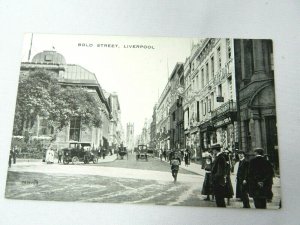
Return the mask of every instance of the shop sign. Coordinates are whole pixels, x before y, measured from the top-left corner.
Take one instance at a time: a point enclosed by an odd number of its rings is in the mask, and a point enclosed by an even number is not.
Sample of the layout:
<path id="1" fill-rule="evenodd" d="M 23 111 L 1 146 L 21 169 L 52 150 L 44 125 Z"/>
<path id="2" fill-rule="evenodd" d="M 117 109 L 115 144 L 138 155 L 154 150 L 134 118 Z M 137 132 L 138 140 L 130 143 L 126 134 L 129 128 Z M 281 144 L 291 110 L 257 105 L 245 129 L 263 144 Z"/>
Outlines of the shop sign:
<path id="1" fill-rule="evenodd" d="M 226 124 L 231 123 L 231 118 L 229 117 L 222 120 L 218 120 L 220 121 L 215 122 L 214 126 L 217 127 L 222 126 Z"/>

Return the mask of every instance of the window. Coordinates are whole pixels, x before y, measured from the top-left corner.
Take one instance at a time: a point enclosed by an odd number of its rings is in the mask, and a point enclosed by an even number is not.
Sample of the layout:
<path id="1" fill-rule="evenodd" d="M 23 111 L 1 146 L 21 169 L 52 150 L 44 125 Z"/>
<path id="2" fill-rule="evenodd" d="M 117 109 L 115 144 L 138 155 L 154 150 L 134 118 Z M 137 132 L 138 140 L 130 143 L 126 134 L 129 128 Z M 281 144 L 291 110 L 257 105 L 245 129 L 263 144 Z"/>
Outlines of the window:
<path id="1" fill-rule="evenodd" d="M 208 61 L 206 64 L 206 84 L 210 83 L 209 82 L 209 70 Z"/>
<path id="2" fill-rule="evenodd" d="M 199 101 L 197 101 L 197 122 L 201 121 L 200 120 L 200 116 L 199 107 Z"/>
<path id="3" fill-rule="evenodd" d="M 232 100 L 233 96 L 233 92 L 232 79 L 233 78 L 229 77 L 227 79 L 228 86 L 227 84 L 228 88 L 228 95 Z"/>
<path id="4" fill-rule="evenodd" d="M 70 123 L 70 132 L 69 139 L 75 141 L 79 141 L 80 137 L 80 124 L 81 122 L 79 117 L 75 117 L 77 118 L 72 119 Z"/>
<path id="5" fill-rule="evenodd" d="M 206 97 L 205 100 L 207 111 L 208 112 L 210 112 L 209 108 L 209 104 L 208 97 Z"/>
<path id="6" fill-rule="evenodd" d="M 196 90 L 198 90 L 199 88 L 198 82 L 199 84 L 198 74 L 196 77 Z"/>
<path id="7" fill-rule="evenodd" d="M 218 96 L 221 97 L 222 95 L 222 84 L 218 85 Z"/>
<path id="8" fill-rule="evenodd" d="M 211 96 L 211 110 L 214 110 L 214 94 L 212 91 Z"/>
<path id="9" fill-rule="evenodd" d="M 230 39 L 226 39 L 227 48 L 227 52 L 228 60 L 231 59 L 231 48 Z"/>
<path id="10" fill-rule="evenodd" d="M 45 55 L 44 60 L 47 61 L 52 61 L 53 60 L 53 56 L 51 55 Z"/>
<path id="11" fill-rule="evenodd" d="M 214 77 L 214 56 L 212 56 L 211 59 L 211 76 Z"/>
<path id="12" fill-rule="evenodd" d="M 221 65 L 222 67 L 221 63 L 222 65 L 221 52 L 221 48 L 220 45 L 217 49 L 218 61 L 218 69 L 221 69 Z"/>
<path id="13" fill-rule="evenodd" d="M 202 68 L 201 71 L 201 88 L 205 87 L 204 86 L 204 68 Z"/>
<path id="14" fill-rule="evenodd" d="M 206 114 L 206 102 L 202 100 L 201 102 L 203 115 L 204 117 Z"/>

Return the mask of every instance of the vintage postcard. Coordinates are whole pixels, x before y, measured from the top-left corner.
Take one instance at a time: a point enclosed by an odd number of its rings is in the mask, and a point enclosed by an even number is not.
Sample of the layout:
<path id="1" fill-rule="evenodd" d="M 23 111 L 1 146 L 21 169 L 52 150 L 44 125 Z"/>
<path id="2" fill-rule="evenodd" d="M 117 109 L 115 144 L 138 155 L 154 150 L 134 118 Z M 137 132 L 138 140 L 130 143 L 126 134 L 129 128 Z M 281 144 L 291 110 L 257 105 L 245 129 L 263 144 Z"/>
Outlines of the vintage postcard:
<path id="1" fill-rule="evenodd" d="M 9 199 L 111 203 L 211 207 L 281 209 L 281 191 L 279 159 L 279 149 L 277 137 L 274 79 L 278 75 L 274 72 L 272 40 L 259 39 L 135 37 L 76 35 L 60 35 L 27 33 L 24 38 L 14 121 L 9 158 L 5 197 Z"/>

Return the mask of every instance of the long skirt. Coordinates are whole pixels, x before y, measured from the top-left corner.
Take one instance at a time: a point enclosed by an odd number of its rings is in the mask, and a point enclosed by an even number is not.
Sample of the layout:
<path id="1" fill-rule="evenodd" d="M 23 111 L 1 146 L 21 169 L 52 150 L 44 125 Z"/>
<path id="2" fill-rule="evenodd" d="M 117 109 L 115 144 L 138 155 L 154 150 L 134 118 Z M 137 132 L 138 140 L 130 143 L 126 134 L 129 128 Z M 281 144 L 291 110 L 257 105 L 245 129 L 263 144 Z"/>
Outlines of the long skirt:
<path id="1" fill-rule="evenodd" d="M 230 176 L 228 176 L 226 177 L 225 190 L 225 198 L 232 198 L 234 194 L 234 193 L 231 181 Z"/>
<path id="2" fill-rule="evenodd" d="M 212 195 L 213 193 L 212 181 L 212 177 L 211 173 L 207 173 L 205 174 L 205 178 L 204 180 L 202 189 L 201 194 L 204 195 Z"/>

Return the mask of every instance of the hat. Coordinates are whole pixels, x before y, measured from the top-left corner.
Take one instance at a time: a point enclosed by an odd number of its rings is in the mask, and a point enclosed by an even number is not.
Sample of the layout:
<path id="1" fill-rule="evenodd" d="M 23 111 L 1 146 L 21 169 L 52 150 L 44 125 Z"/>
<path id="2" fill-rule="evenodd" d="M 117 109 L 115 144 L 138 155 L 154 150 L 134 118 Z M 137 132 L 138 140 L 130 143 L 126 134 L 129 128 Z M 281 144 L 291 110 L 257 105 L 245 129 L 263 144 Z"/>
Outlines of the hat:
<path id="1" fill-rule="evenodd" d="M 221 145 L 219 144 L 214 144 L 216 145 L 212 145 L 211 148 L 213 150 L 220 151 L 221 149 Z"/>
<path id="2" fill-rule="evenodd" d="M 246 155 L 246 152 L 242 150 L 238 150 L 237 152 L 236 150 L 237 154 L 242 154 Z"/>
<path id="3" fill-rule="evenodd" d="M 260 147 L 259 148 L 255 148 L 254 151 L 255 152 L 260 155 L 264 155 L 264 149 Z"/>

